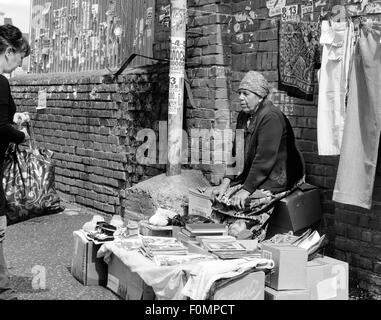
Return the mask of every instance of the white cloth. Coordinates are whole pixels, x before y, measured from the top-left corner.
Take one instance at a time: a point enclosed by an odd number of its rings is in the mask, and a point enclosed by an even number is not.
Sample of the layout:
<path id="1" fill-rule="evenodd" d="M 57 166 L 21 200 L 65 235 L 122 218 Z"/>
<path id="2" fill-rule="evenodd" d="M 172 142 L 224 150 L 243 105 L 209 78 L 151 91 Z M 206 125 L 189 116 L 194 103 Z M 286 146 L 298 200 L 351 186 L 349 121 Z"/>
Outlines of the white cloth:
<path id="1" fill-rule="evenodd" d="M 172 266 L 159 266 L 136 250 L 126 250 L 122 243 L 114 242 L 108 242 L 101 246 L 97 254 L 98 259 L 103 257 L 106 263 L 109 263 L 111 254 L 115 254 L 123 263 L 130 268 L 131 272 L 136 272 L 148 286 L 152 287 L 158 300 L 185 300 L 188 296 L 197 299 L 204 299 L 213 282 L 221 278 L 230 278 L 239 275 L 248 270 L 257 267 L 260 269 L 271 269 L 275 266 L 273 260 L 265 259 L 236 259 L 227 261 L 221 260 L 217 260 L 197 262 Z M 193 288 L 197 289 L 193 293 Z"/>
<path id="2" fill-rule="evenodd" d="M 320 42 L 323 46 L 323 50 L 321 66 L 319 77 L 318 118 L 317 116 L 317 123 L 318 149 L 319 155 L 339 155 L 343 136 L 346 108 L 346 99 L 348 87 L 350 63 L 353 56 L 354 48 L 354 26 L 352 22 L 349 23 L 349 28 L 346 22 L 334 22 L 322 21 Z"/>
<path id="3" fill-rule="evenodd" d="M 182 291 L 183 294 L 194 300 L 204 300 L 212 285 L 216 281 L 222 278 L 231 278 L 240 275 L 246 271 L 254 268 L 265 269 L 265 268 L 272 269 L 274 266 L 274 261 L 267 259 L 253 259 L 251 260 L 241 259 L 228 260 L 230 261 L 224 260 L 200 262 L 190 271 L 189 278 Z"/>
<path id="4" fill-rule="evenodd" d="M 136 272 L 148 286 L 152 287 L 158 300 L 184 300 L 186 298 L 181 292 L 185 284 L 187 277 L 186 275 L 194 265 L 190 264 L 185 264 L 167 267 L 163 266 L 158 266 L 151 260 L 145 257 L 138 251 L 129 251 L 121 247 L 120 243 L 110 242 L 103 245 L 98 251 L 97 257 L 104 257 L 105 262 L 109 263 L 111 254 L 115 254 L 123 263 L 131 269 L 131 272 Z"/>

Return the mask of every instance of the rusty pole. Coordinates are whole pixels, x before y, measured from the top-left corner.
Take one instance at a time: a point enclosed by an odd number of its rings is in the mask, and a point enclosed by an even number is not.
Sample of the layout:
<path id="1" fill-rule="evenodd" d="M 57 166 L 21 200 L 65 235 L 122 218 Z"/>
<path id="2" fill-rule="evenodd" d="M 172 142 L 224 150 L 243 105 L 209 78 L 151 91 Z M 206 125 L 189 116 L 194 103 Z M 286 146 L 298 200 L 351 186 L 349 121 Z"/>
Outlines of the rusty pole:
<path id="1" fill-rule="evenodd" d="M 168 120 L 168 153 L 167 176 L 181 175 L 182 153 L 182 139 L 183 117 L 183 108 L 185 65 L 186 39 L 186 22 L 187 0 L 171 0 L 171 37 L 170 60 L 169 83 Z"/>

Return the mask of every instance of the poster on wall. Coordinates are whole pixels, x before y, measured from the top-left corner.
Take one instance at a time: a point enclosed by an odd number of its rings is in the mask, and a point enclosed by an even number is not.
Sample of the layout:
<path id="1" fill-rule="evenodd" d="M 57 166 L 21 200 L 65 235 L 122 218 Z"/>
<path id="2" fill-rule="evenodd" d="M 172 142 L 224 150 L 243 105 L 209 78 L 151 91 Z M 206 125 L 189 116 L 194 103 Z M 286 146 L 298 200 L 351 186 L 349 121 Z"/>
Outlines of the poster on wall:
<path id="1" fill-rule="evenodd" d="M 48 14 L 50 12 L 51 6 L 51 2 L 47 2 L 44 7 L 42 13 L 44 15 Z"/>
<path id="2" fill-rule="evenodd" d="M 72 3 L 71 7 L 74 9 L 78 9 L 79 7 L 79 0 L 73 0 Z"/>
<path id="3" fill-rule="evenodd" d="M 381 1 L 376 1 L 371 3 L 370 4 L 369 2 L 365 8 L 365 13 L 368 14 L 376 14 L 381 13 Z"/>
<path id="4" fill-rule="evenodd" d="M 312 22 L 313 18 L 313 8 L 314 10 L 313 1 L 311 0 L 310 1 L 306 1 L 302 4 L 301 5 L 301 16 L 302 18 L 309 17 Z"/>
<path id="5" fill-rule="evenodd" d="M 38 93 L 38 104 L 36 108 L 36 110 L 42 110 L 47 108 L 47 91 L 45 88 L 44 90 L 40 90 Z"/>
<path id="6" fill-rule="evenodd" d="M 300 17 L 298 13 L 298 9 L 299 9 L 297 4 L 293 4 L 295 5 L 289 5 L 282 8 L 281 20 L 284 21 L 300 21 Z"/>
<path id="7" fill-rule="evenodd" d="M 146 11 L 146 17 L 145 21 L 146 29 L 146 33 L 147 37 L 151 37 L 152 35 L 152 29 L 153 13 L 153 9 L 152 7 L 148 7 Z"/>
<path id="8" fill-rule="evenodd" d="M 268 0 L 266 3 L 266 5 L 269 10 L 269 17 L 275 17 L 273 16 L 281 15 L 282 11 L 282 8 L 286 6 L 286 0 Z"/>

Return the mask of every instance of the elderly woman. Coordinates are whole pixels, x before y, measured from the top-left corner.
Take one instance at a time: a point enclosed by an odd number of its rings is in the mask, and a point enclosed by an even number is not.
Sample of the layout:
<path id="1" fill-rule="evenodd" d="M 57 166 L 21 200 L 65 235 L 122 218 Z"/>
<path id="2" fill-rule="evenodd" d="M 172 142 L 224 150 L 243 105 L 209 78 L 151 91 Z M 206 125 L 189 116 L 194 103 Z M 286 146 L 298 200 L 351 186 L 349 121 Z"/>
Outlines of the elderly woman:
<path id="1" fill-rule="evenodd" d="M 6 77 L 1 74 L 6 73 L 10 73 L 18 67 L 22 65 L 23 58 L 29 55 L 30 49 L 28 42 L 24 39 L 20 30 L 12 25 L 7 24 L 0 26 L 0 300 L 11 299 L 15 299 L 13 291 L 10 287 L 3 252 L 3 243 L 7 223 L 6 218 L 6 211 L 7 205 L 2 183 L 3 177 L 3 165 L 5 153 L 10 142 L 17 143 L 21 143 L 29 138 L 28 134 L 25 128 L 22 130 L 18 130 L 13 126 L 15 122 L 20 125 L 30 118 L 27 114 L 16 113 L 16 107 L 11 95 L 10 86 Z"/>
<path id="2" fill-rule="evenodd" d="M 244 238 L 257 238 L 261 241 L 266 237 L 266 226 L 276 201 L 287 195 L 290 191 L 304 176 L 304 164 L 301 154 L 296 148 L 293 130 L 286 116 L 269 100 L 270 86 L 262 74 L 255 71 L 249 71 L 239 85 L 239 98 L 242 110 L 238 116 L 236 129 L 243 129 L 245 133 L 244 144 L 244 164 L 243 171 L 234 176 L 225 176 L 221 184 L 212 190 L 212 196 L 215 201 L 215 217 L 218 221 L 227 223 L 230 227 L 230 234 Z"/>

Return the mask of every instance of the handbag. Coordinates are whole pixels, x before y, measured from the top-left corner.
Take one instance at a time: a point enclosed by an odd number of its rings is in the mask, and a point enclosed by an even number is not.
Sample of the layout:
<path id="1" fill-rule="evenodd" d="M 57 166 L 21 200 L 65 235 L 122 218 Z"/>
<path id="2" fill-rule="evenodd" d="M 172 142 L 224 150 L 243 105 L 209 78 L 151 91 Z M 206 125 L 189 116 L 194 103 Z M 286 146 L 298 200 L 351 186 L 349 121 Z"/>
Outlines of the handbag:
<path id="1" fill-rule="evenodd" d="M 29 148 L 20 151 L 18 144 L 10 144 L 5 155 L 3 170 L 3 186 L 7 203 L 6 214 L 9 225 L 40 216 L 62 212 L 65 208 L 61 205 L 61 201 L 55 189 L 54 172 L 54 167 L 52 160 L 54 153 L 50 150 L 43 148 L 37 148 L 34 137 L 32 124 L 28 122 L 27 126 L 28 134 L 30 135 Z"/>

